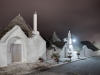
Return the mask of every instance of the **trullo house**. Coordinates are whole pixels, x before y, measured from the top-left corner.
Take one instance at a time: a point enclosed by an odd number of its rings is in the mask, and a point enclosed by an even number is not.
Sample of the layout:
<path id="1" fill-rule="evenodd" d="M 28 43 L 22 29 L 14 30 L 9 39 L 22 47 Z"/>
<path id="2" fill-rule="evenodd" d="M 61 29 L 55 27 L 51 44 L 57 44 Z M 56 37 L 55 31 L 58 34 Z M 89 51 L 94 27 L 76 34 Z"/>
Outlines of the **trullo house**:
<path id="1" fill-rule="evenodd" d="M 65 46 L 66 42 L 61 41 L 57 34 L 54 32 L 49 39 L 44 39 L 46 40 L 47 48 L 47 60 L 50 60 L 52 55 L 55 53 L 58 53 L 60 56 L 60 58 L 65 58 L 66 56 L 65 49 L 66 51 L 66 44 Z"/>
<path id="2" fill-rule="evenodd" d="M 89 41 L 79 41 L 74 37 L 71 39 L 76 39 L 75 43 L 74 41 L 73 44 L 74 53 L 75 51 L 80 53 L 80 57 L 87 57 L 96 56 L 100 55 L 100 53 L 99 44 L 96 42 L 92 43 Z"/>
<path id="3" fill-rule="evenodd" d="M 38 61 L 39 57 L 43 57 L 41 58 L 46 59 L 46 43 L 44 39 L 40 36 L 39 31 L 37 31 L 37 13 L 35 13 L 33 17 L 34 17 L 34 21 L 33 30 L 32 29 L 22 17 L 20 14 L 11 21 L 9 25 L 4 28 L 0 29 L 0 67 L 3 67 L 8 65 L 9 64 L 16 62 L 34 62 Z"/>

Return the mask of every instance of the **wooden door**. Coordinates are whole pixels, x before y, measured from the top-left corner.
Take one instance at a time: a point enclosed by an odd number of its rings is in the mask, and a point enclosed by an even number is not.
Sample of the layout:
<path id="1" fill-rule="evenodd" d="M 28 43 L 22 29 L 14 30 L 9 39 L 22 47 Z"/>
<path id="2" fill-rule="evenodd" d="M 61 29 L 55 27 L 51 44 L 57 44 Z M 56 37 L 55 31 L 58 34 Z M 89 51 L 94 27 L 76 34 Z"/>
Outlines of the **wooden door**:
<path id="1" fill-rule="evenodd" d="M 12 62 L 21 62 L 21 53 L 22 47 L 21 49 L 22 45 L 20 44 L 12 44 Z"/>

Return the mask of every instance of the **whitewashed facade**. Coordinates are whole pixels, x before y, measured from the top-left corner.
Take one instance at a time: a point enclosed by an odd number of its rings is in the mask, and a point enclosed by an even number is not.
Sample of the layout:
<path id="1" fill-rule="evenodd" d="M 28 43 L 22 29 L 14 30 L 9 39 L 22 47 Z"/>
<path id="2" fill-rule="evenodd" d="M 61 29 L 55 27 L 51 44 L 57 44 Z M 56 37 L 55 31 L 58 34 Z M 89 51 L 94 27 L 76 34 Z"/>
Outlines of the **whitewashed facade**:
<path id="1" fill-rule="evenodd" d="M 46 55 L 46 58 L 47 60 L 51 60 L 52 58 L 51 57 L 53 53 L 58 53 L 60 55 L 60 58 L 64 58 L 67 57 L 65 53 L 65 44 L 63 48 L 59 48 L 57 46 L 54 46 L 54 48 L 49 48 L 47 49 L 47 55 Z M 55 48 L 55 49 L 54 48 Z"/>
<path id="2" fill-rule="evenodd" d="M 37 30 L 37 20 L 36 16 L 34 18 L 35 23 L 34 28 L 35 30 L 32 31 L 33 35 L 32 37 L 27 37 L 19 25 L 16 25 L 3 36 L 0 41 L 0 67 L 3 67 L 9 65 L 7 64 L 11 64 L 15 62 L 34 62 L 38 61 L 39 57 L 42 57 L 45 61 L 46 59 L 46 43 L 44 39 L 42 38 Z M 33 15 L 38 15 L 36 13 Z"/>
<path id="3" fill-rule="evenodd" d="M 53 53 L 58 53 L 61 59 L 62 58 L 66 58 L 67 56 L 67 49 L 66 42 L 60 40 L 60 39 L 55 32 L 54 32 L 52 36 L 50 38 L 51 43 L 52 41 L 52 46 L 51 44 L 49 48 L 47 48 L 47 60 L 51 60 L 52 58 L 51 57 Z"/>
<path id="4" fill-rule="evenodd" d="M 100 56 L 100 50 L 94 51 L 90 49 L 85 45 L 83 46 L 83 50 L 80 51 L 80 56 L 83 57 L 87 57 L 96 56 Z"/>

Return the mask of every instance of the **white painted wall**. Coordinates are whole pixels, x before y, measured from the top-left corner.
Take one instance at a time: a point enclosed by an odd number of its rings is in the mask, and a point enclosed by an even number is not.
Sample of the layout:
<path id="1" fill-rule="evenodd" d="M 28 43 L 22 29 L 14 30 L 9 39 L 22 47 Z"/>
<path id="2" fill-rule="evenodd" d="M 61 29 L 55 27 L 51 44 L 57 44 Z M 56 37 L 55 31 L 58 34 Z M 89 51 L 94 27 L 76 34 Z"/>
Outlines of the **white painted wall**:
<path id="1" fill-rule="evenodd" d="M 31 38 L 28 38 L 28 46 L 27 57 L 27 61 L 30 62 L 34 62 L 38 61 L 39 57 L 42 57 L 45 61 L 46 59 L 46 43 L 42 37 L 39 35 L 41 34 L 37 34 L 35 35 Z"/>
<path id="2" fill-rule="evenodd" d="M 54 51 L 54 49 L 47 49 L 47 51 L 45 52 L 47 52 L 46 56 L 46 60 L 51 60 L 52 58 L 51 57 Z"/>
<path id="3" fill-rule="evenodd" d="M 26 51 L 24 53 L 24 49 L 22 41 L 19 39 L 17 40 L 16 40 L 14 44 L 21 44 L 21 58 L 22 60 L 20 61 L 24 62 L 25 58 L 24 60 L 24 54 Z M 27 58 L 26 57 L 26 59 L 27 59 Z"/>
<path id="4" fill-rule="evenodd" d="M 84 50 L 81 50 L 80 53 L 80 57 L 86 57 L 85 54 Z"/>
<path id="5" fill-rule="evenodd" d="M 64 48 L 60 51 L 59 56 L 60 54 L 60 58 L 65 58 L 65 48 Z"/>
<path id="6" fill-rule="evenodd" d="M 12 56 L 11 45 L 14 44 L 17 39 L 18 41 L 18 38 L 13 38 L 9 39 L 7 46 L 7 64 L 11 64 L 12 62 Z"/>
<path id="7" fill-rule="evenodd" d="M 96 51 L 94 51 L 93 56 L 100 56 L 100 50 Z"/>
<path id="8" fill-rule="evenodd" d="M 20 27 L 16 25 L 15 27 L 14 27 L 1 38 L 0 43 L 0 67 L 3 67 L 8 65 L 6 64 L 10 64 L 12 60 L 11 60 L 10 45 L 13 44 L 22 44 L 22 54 L 23 52 L 22 57 L 22 62 L 34 62 L 38 61 L 39 57 L 42 57 L 45 61 L 46 59 L 46 43 L 42 37 L 41 38 L 40 34 L 35 35 L 31 38 L 27 38 L 27 37 L 23 32 Z"/>
<path id="9" fill-rule="evenodd" d="M 6 45 L 5 43 L 0 43 L 0 67 L 3 67 L 7 66 L 7 53 L 6 48 L 7 50 Z"/>
<path id="10" fill-rule="evenodd" d="M 100 50 L 96 51 L 94 51 L 88 48 L 87 47 L 85 44 L 83 50 L 80 51 L 80 56 L 83 57 L 83 56 L 87 57 L 96 56 L 100 56 Z"/>
<path id="11" fill-rule="evenodd" d="M 22 56 L 22 62 L 26 62 L 27 59 L 26 51 L 27 51 L 27 36 L 23 32 L 19 26 L 15 26 L 17 29 L 8 38 L 6 42 L 7 42 L 7 45 L 9 45 L 9 40 L 10 40 L 10 42 L 13 42 L 13 45 L 14 43 L 18 43 L 19 39 L 23 47 L 23 48 L 22 48 L 23 54 L 22 54 L 23 56 Z M 13 41 L 13 38 L 16 38 L 16 41 L 15 42 Z M 9 48 L 7 48 L 8 50 Z M 10 39 L 12 39 L 10 40 Z M 12 41 L 11 41 L 12 40 Z M 8 60 L 9 60 L 9 59 Z"/>
<path id="12" fill-rule="evenodd" d="M 21 53 L 22 57 L 21 55 L 22 59 L 22 63 L 24 61 L 23 58 L 24 57 L 23 54 L 24 53 L 23 48 L 23 44 L 21 40 L 19 38 L 13 37 L 14 38 L 10 38 L 7 45 L 7 57 L 8 61 L 7 59 L 7 64 L 11 64 L 12 62 L 12 54 L 11 45 L 14 44 L 21 44 L 22 45 L 21 49 L 22 47 L 21 51 L 22 55 Z"/>
<path id="13" fill-rule="evenodd" d="M 55 45 L 53 45 L 55 47 L 56 51 L 54 51 L 53 47 L 52 49 L 49 49 L 49 48 L 47 49 L 47 55 L 46 56 L 47 56 L 47 60 L 50 60 L 51 59 L 51 56 L 53 53 L 59 53 L 60 56 L 60 58 L 65 58 L 65 46 L 61 49 L 57 47 Z M 66 50 L 66 57 L 67 57 L 67 50 Z M 67 48 L 66 48 L 67 49 Z"/>
<path id="14" fill-rule="evenodd" d="M 60 58 L 65 58 L 65 56 L 67 57 L 67 54 L 68 54 L 68 49 L 67 48 L 66 45 L 62 49 L 60 49 L 60 53 L 59 54 L 60 55 Z M 66 52 L 66 55 L 65 55 L 65 52 Z M 66 51 L 65 51 L 66 50 Z"/>
<path id="15" fill-rule="evenodd" d="M 77 59 L 78 57 L 76 53 L 77 53 L 77 51 L 73 51 L 72 55 L 72 59 Z"/>
<path id="16" fill-rule="evenodd" d="M 1 47 L 0 51 L 1 55 L 0 53 L 0 67 L 6 66 L 8 66 L 6 65 L 11 63 L 11 59 L 10 46 L 12 43 L 16 43 L 14 42 L 19 43 L 17 42 L 15 42 L 19 39 L 22 41 L 23 45 L 23 52 L 24 50 L 23 57 L 24 57 L 23 61 L 26 61 L 26 57 L 27 45 L 27 38 L 25 34 L 23 32 L 19 26 L 16 26 L 13 28 L 2 37 L 0 41 L 0 49 Z M 14 37 L 15 39 L 13 39 Z M 16 39 L 16 38 L 17 38 L 18 39 Z M 2 45 L 3 45 L 3 46 L 2 47 Z M 3 53 L 3 54 L 2 55 L 2 53 Z M 4 61 L 4 59 L 5 59 L 5 60 Z M 5 63 L 2 63 L 3 62 Z"/>

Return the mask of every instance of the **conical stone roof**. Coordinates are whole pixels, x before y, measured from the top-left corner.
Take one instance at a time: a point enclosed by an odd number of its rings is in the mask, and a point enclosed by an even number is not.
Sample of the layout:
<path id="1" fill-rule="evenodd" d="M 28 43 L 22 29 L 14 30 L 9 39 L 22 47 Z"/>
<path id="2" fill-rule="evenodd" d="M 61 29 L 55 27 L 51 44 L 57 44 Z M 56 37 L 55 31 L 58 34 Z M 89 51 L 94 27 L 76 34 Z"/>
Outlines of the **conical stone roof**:
<path id="1" fill-rule="evenodd" d="M 53 42 L 60 41 L 62 41 L 60 39 L 55 32 L 55 30 L 52 36 L 51 36 L 49 40 Z"/>
<path id="2" fill-rule="evenodd" d="M 55 45 L 59 48 L 61 48 L 62 49 L 65 44 L 66 43 L 60 40 L 60 39 L 55 32 L 54 32 L 52 36 L 51 36 L 49 40 Z"/>
<path id="3" fill-rule="evenodd" d="M 30 26 L 29 26 L 27 22 L 26 24 L 26 22 L 20 14 L 14 18 L 10 23 L 9 25 L 2 29 L 0 29 L 0 38 L 1 38 L 10 30 L 16 25 L 20 26 L 23 31 L 27 37 L 32 37 L 33 33 L 32 35 L 32 30 Z"/>
<path id="4" fill-rule="evenodd" d="M 98 42 L 94 41 L 93 44 L 95 46 L 99 49 L 100 49 L 100 44 Z"/>
<path id="5" fill-rule="evenodd" d="M 85 45 L 90 49 L 94 51 L 100 50 L 89 41 L 81 41 L 82 44 Z"/>

